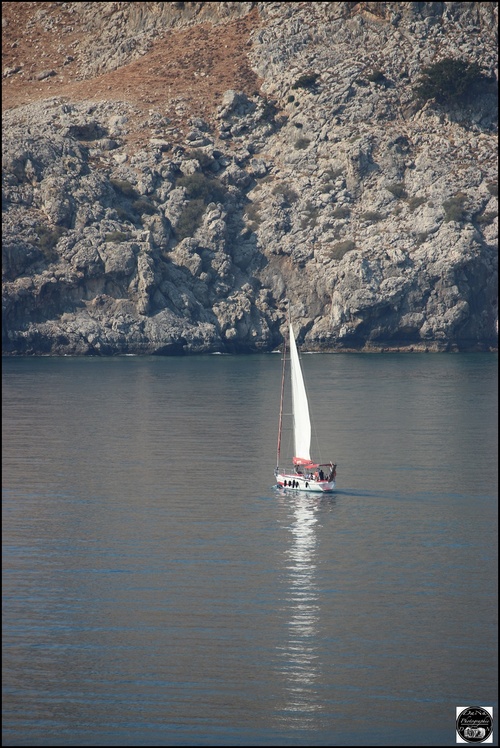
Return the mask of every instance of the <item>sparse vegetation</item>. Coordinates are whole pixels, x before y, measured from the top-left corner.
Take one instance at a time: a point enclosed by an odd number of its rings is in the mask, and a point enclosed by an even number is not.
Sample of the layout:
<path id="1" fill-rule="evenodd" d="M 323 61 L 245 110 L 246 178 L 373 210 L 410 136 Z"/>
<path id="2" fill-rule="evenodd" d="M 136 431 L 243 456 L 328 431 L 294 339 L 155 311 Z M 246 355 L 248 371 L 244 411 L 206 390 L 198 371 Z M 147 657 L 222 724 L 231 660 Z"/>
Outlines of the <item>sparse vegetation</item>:
<path id="1" fill-rule="evenodd" d="M 156 212 L 156 208 L 149 198 L 140 195 L 131 183 L 126 180 L 111 178 L 110 182 L 116 194 L 113 204 L 114 209 L 119 220 L 129 222 L 138 225 L 142 225 L 142 214 L 152 214 Z"/>
<path id="2" fill-rule="evenodd" d="M 296 150 L 302 150 L 308 147 L 311 141 L 307 138 L 302 137 L 304 138 L 300 138 L 295 142 L 294 146 Z"/>
<path id="3" fill-rule="evenodd" d="M 252 202 L 246 205 L 245 212 L 247 218 L 250 222 L 249 229 L 254 232 L 257 230 L 262 221 L 259 212 L 257 205 Z"/>
<path id="4" fill-rule="evenodd" d="M 114 208 L 117 218 L 121 221 L 127 221 L 135 224 L 138 220 L 138 216 L 129 209 L 131 208 L 125 208 L 119 205 Z"/>
<path id="5" fill-rule="evenodd" d="M 374 223 L 384 219 L 384 215 L 377 211 L 366 211 L 360 215 L 360 218 L 365 221 L 372 223 Z"/>
<path id="6" fill-rule="evenodd" d="M 126 180 L 115 179 L 113 178 L 109 180 L 111 184 L 116 191 L 122 195 L 129 198 L 138 198 L 139 196 L 137 192 L 131 183 Z"/>
<path id="7" fill-rule="evenodd" d="M 427 239 L 429 235 L 429 232 L 421 232 L 417 234 L 416 238 L 416 242 L 417 246 L 419 246 L 424 243 Z"/>
<path id="8" fill-rule="evenodd" d="M 408 206 L 411 212 L 413 212 L 421 205 L 426 202 L 426 198 L 424 197 L 413 197 L 408 199 Z"/>
<path id="9" fill-rule="evenodd" d="M 328 253 L 331 259 L 341 260 L 347 252 L 354 250 L 356 246 L 354 241 L 347 239 L 349 240 L 344 240 L 337 243 L 332 246 Z"/>
<path id="10" fill-rule="evenodd" d="M 463 193 L 458 193 L 457 195 L 443 202 L 443 206 L 445 213 L 445 222 L 462 222 L 465 217 L 465 212 L 464 208 L 466 197 Z"/>
<path id="11" fill-rule="evenodd" d="M 194 234 L 201 224 L 202 219 L 206 206 L 205 202 L 201 199 L 194 199 L 187 204 L 183 210 L 175 226 L 175 232 L 178 239 L 181 240 Z"/>
<path id="12" fill-rule="evenodd" d="M 268 122 L 272 122 L 275 118 L 278 113 L 278 109 L 276 103 L 272 100 L 266 100 L 262 112 L 261 116 L 262 120 Z"/>
<path id="13" fill-rule="evenodd" d="M 194 234 L 201 224 L 203 215 L 206 207 L 210 202 L 223 202 L 226 194 L 225 188 L 215 179 L 211 178 L 200 172 L 196 172 L 190 175 L 185 175 L 178 178 L 175 185 L 183 187 L 186 191 L 186 195 L 189 199 L 189 203 L 185 206 L 176 224 L 175 229 L 176 236 L 180 240 Z"/>
<path id="14" fill-rule="evenodd" d="M 214 162 L 213 158 L 205 152 L 199 149 L 195 149 L 189 154 L 192 159 L 196 159 L 199 163 L 202 170 L 206 170 L 210 168 Z"/>
<path id="15" fill-rule="evenodd" d="M 105 242 L 117 242 L 117 243 L 129 240 L 129 234 L 121 231 L 116 230 L 112 232 L 106 233 L 104 238 Z"/>
<path id="16" fill-rule="evenodd" d="M 176 186 L 184 187 L 187 197 L 192 200 L 201 199 L 206 205 L 210 202 L 223 202 L 226 192 L 223 186 L 216 180 L 207 176 L 199 171 L 192 174 L 179 177 L 176 182 Z"/>
<path id="17" fill-rule="evenodd" d="M 476 217 L 476 222 L 481 225 L 486 225 L 492 222 L 498 215 L 498 211 L 487 211 Z"/>
<path id="18" fill-rule="evenodd" d="M 399 199 L 403 199 L 407 197 L 407 193 L 404 187 L 404 183 L 394 183 L 396 184 L 387 185 L 386 188 L 393 196 Z"/>
<path id="19" fill-rule="evenodd" d="M 384 74 L 380 69 L 374 69 L 366 76 L 369 81 L 374 83 L 383 84 L 387 82 L 387 80 Z"/>
<path id="20" fill-rule="evenodd" d="M 441 104 L 448 105 L 462 100 L 468 95 L 475 92 L 480 84 L 487 82 L 487 78 L 482 72 L 480 65 L 463 60 L 451 58 L 446 58 L 438 62 L 422 69 L 422 74 L 414 88 L 414 95 L 415 99 L 422 102 L 434 100 Z"/>
<path id="21" fill-rule="evenodd" d="M 156 212 L 156 208 L 152 202 L 146 198 L 142 197 L 132 202 L 132 208 L 140 215 L 146 214 L 151 215 Z"/>
<path id="22" fill-rule="evenodd" d="M 350 209 L 344 206 L 340 206 L 336 208 L 335 208 L 332 214 L 334 218 L 341 219 L 345 219 L 349 217 L 350 215 Z"/>
<path id="23" fill-rule="evenodd" d="M 284 184 L 276 184 L 272 191 L 273 194 L 282 196 L 285 201 L 289 204 L 291 204 L 297 200 L 299 196 L 295 190 L 289 186 Z"/>
<path id="24" fill-rule="evenodd" d="M 318 73 L 306 73 L 301 76 L 296 80 L 292 86 L 292 89 L 297 89 L 302 88 L 311 90 L 315 88 L 319 75 Z"/>
<path id="25" fill-rule="evenodd" d="M 303 229 L 308 226 L 313 227 L 315 226 L 320 213 L 320 209 L 314 205 L 311 201 L 308 201 L 304 212 L 305 214 L 301 221 L 301 228 Z"/>
<path id="26" fill-rule="evenodd" d="M 35 229 L 37 236 L 37 244 L 47 261 L 51 262 L 56 260 L 58 256 L 55 247 L 60 238 L 67 232 L 60 225 L 53 228 L 43 225 L 38 225 Z"/>
<path id="27" fill-rule="evenodd" d="M 323 181 L 326 182 L 334 182 L 342 173 L 342 169 L 339 168 L 335 169 L 331 168 L 326 171 L 325 172 L 323 176 Z"/>

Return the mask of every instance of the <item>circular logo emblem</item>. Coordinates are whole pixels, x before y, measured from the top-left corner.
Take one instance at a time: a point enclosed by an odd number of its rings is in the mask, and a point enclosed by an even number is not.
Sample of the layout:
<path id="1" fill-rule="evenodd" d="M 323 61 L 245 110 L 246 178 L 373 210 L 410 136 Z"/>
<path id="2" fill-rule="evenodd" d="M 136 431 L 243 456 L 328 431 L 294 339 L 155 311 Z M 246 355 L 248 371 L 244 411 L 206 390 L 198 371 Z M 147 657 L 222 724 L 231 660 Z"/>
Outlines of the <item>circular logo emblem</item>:
<path id="1" fill-rule="evenodd" d="M 491 735 L 493 727 L 493 721 L 490 713 L 481 707 L 468 707 L 459 713 L 456 723 L 456 728 L 457 732 L 464 741 L 471 743 L 481 743 Z"/>

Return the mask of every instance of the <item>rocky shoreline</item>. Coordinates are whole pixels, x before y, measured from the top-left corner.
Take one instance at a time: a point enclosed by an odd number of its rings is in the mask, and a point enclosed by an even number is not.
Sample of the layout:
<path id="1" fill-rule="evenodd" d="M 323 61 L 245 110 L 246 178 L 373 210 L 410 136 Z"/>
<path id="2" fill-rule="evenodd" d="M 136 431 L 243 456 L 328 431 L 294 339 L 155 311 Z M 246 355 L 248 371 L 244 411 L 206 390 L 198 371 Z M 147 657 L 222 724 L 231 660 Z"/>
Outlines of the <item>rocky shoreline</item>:
<path id="1" fill-rule="evenodd" d="M 129 101 L 52 96 L 7 109 L 3 118 L 3 298 L 2 347 L 4 355 L 171 355 L 273 351 L 281 342 L 288 304 L 296 324 L 299 343 L 304 350 L 329 352 L 496 351 L 498 330 L 497 86 L 490 82 L 453 106 L 416 102 L 413 91 L 424 66 L 439 57 L 462 57 L 481 64 L 487 82 L 497 79 L 496 3 L 247 3 L 206 3 L 212 13 L 212 34 L 222 42 L 233 18 L 225 6 L 240 5 L 237 23 L 248 23 L 248 88 L 223 90 L 211 114 L 188 113 L 182 121 L 183 101 L 145 108 Z M 146 65 L 160 31 L 174 33 L 172 18 L 151 20 L 147 13 L 134 20 L 142 41 L 140 51 L 113 58 L 118 72 L 131 56 Z M 184 3 L 188 30 L 177 15 L 174 24 L 202 37 L 195 3 Z M 103 32 L 118 18 L 96 16 L 96 8 L 78 8 L 101 24 Z M 119 13 L 138 3 L 115 3 Z M 97 6 L 91 3 L 68 3 L 64 6 Z"/>

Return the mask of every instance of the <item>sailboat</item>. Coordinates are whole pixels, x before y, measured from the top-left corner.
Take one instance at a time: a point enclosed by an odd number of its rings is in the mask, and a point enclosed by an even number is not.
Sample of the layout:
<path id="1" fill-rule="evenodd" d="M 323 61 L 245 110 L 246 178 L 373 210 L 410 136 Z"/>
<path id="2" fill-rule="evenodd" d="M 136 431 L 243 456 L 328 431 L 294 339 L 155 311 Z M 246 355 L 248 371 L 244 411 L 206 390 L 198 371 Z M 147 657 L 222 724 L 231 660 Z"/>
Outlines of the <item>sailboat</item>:
<path id="1" fill-rule="evenodd" d="M 333 462 L 325 463 L 315 463 L 310 456 L 311 434 L 311 425 L 308 401 L 297 347 L 292 324 L 289 320 L 289 339 L 294 447 L 293 466 L 289 469 L 283 470 L 280 466 L 280 459 L 286 368 L 286 340 L 283 349 L 283 362 L 279 419 L 276 469 L 275 474 L 278 488 L 282 488 L 287 490 L 326 493 L 332 492 L 335 488 L 336 466 Z"/>

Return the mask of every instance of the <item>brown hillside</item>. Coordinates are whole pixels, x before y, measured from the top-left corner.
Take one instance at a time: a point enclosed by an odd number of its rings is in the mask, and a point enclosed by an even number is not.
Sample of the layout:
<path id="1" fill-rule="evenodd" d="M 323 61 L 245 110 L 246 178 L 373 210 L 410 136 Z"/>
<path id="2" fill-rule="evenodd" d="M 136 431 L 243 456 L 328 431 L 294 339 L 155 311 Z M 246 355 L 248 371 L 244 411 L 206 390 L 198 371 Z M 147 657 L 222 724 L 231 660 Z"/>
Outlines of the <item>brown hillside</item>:
<path id="1" fill-rule="evenodd" d="M 216 25 L 205 23 L 163 31 L 151 40 L 148 51 L 130 63 L 96 77 L 86 78 L 79 59 L 79 48 L 89 45 L 88 31 L 74 14 L 70 16 L 64 6 L 73 5 L 51 2 L 3 2 L 2 7 L 2 66 L 4 77 L 2 91 L 2 110 L 54 96 L 74 100 L 116 100 L 130 102 L 141 112 L 159 111 L 172 120 L 172 124 L 183 127 L 192 115 L 211 121 L 224 92 L 229 89 L 241 90 L 250 95 L 258 91 L 259 81 L 247 62 L 250 32 L 259 25 L 259 16 L 255 8 L 243 18 Z M 39 81 L 40 72 L 51 70 L 56 73 Z M 43 12 L 43 24 L 38 21 Z"/>

